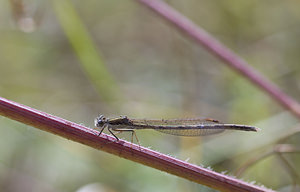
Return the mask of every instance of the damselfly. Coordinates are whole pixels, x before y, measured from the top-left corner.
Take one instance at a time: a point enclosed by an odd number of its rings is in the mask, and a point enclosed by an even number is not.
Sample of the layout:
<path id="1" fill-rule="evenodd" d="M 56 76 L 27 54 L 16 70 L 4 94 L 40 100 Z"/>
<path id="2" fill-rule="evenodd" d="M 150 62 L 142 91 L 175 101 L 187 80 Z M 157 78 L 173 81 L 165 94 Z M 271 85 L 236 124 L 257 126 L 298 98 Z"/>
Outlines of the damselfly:
<path id="1" fill-rule="evenodd" d="M 121 132 L 123 131 L 127 131 L 132 133 L 132 139 L 134 134 L 137 140 L 138 140 L 135 133 L 135 130 L 144 129 L 152 129 L 161 132 L 174 135 L 181 136 L 201 136 L 219 133 L 228 130 L 254 131 L 255 132 L 259 130 L 259 129 L 253 126 L 242 125 L 234 124 L 225 124 L 213 119 L 181 119 L 159 120 L 137 119 L 130 119 L 126 116 L 121 116 L 117 118 L 107 118 L 101 115 L 95 119 L 95 126 L 100 128 L 99 136 L 105 128 L 118 140 L 120 139 L 112 132 L 115 131 Z"/>

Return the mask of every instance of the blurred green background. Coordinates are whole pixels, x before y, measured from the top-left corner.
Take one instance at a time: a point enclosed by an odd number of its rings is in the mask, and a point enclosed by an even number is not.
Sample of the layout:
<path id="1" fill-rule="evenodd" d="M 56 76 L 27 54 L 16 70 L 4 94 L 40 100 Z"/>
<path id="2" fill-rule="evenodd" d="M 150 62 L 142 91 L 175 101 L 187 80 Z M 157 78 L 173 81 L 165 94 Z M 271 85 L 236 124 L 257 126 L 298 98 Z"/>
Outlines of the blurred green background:
<path id="1" fill-rule="evenodd" d="M 263 129 L 258 133 L 231 132 L 207 137 L 189 138 L 182 138 L 150 131 L 138 131 L 137 135 L 142 145 L 189 162 L 211 168 L 218 172 L 226 172 L 230 175 L 250 159 L 258 157 L 268 151 L 283 137 L 293 135 L 283 142 L 295 146 L 299 145 L 299 135 L 288 132 L 298 127 L 297 120 L 263 92 L 233 71 L 201 47 L 183 35 L 152 12 L 135 1 L 94 0 L 88 1 L 64 1 L 5 0 L 0 2 L 0 96 L 92 128 L 95 116 L 102 114 L 111 117 L 122 115 L 137 118 L 175 118 L 210 117 L 224 122 L 254 125 Z M 76 143 L 5 118 L 0 117 L 0 191 L 83 191 L 214 191 L 208 188 L 185 180 Z M 243 1 L 190 0 L 186 1 L 173 0 L 166 2 L 209 32 L 248 61 L 251 65 L 279 86 L 284 92 L 300 101 L 300 37 L 300 3 L 296 1 Z M 240 178 L 281 191 L 289 191 L 294 183 L 299 184 L 300 158 L 299 153 L 283 154 L 288 164 L 274 154 L 249 167 Z M 130 134 L 125 133 L 118 136 L 130 141 Z"/>

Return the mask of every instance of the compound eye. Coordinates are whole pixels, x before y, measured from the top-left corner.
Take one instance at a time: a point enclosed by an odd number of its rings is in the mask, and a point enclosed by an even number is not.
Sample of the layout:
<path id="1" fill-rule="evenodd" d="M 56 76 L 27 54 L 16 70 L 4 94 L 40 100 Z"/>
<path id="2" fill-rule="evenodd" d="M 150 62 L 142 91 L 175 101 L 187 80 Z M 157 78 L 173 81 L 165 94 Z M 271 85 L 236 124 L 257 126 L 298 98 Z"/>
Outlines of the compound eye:
<path id="1" fill-rule="evenodd" d="M 95 119 L 95 123 L 94 121 L 96 127 L 101 127 L 105 124 L 106 120 L 106 118 L 102 115 L 101 115 Z"/>

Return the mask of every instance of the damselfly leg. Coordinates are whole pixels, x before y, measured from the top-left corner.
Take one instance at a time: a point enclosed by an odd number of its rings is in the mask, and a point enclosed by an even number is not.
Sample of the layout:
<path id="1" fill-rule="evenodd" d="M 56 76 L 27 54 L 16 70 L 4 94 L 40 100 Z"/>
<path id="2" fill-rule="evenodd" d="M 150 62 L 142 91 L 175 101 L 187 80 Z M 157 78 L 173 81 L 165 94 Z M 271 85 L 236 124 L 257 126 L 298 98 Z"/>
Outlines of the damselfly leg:
<path id="1" fill-rule="evenodd" d="M 133 137 L 135 137 L 137 142 L 140 148 L 140 144 L 137 136 L 134 130 L 132 129 L 123 129 L 113 128 L 108 125 L 103 125 L 100 130 L 100 131 L 98 135 L 99 136 L 101 135 L 105 128 L 107 128 L 107 129 L 112 136 L 118 141 L 119 141 L 119 138 L 115 135 L 122 132 L 131 132 L 131 145 L 133 142 Z M 116 133 L 112 132 L 115 131 L 116 131 Z"/>
<path id="2" fill-rule="evenodd" d="M 140 144 L 137 136 L 135 132 L 135 130 L 131 129 L 119 129 L 115 128 L 112 130 L 121 132 L 125 131 L 123 132 L 131 132 L 131 143 L 133 143 L 133 135 L 135 137 L 137 142 L 140 148 Z"/>
<path id="3" fill-rule="evenodd" d="M 101 129 L 98 135 L 99 137 L 101 135 L 105 128 L 107 128 L 107 129 L 112 136 L 118 141 L 119 141 L 119 138 L 112 132 L 113 128 L 109 127 L 108 125 L 104 125 Z"/>

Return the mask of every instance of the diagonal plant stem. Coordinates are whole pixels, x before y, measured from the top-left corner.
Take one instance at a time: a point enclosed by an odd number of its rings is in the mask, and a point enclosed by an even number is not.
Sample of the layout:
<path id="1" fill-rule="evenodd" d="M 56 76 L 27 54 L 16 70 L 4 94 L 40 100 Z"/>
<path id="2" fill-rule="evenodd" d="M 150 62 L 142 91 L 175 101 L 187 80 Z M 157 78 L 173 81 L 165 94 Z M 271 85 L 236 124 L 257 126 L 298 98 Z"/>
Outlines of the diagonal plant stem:
<path id="1" fill-rule="evenodd" d="M 274 146 L 272 146 L 272 148 L 267 150 L 267 151 L 256 156 L 253 157 L 255 158 L 250 159 L 239 168 L 236 170 L 234 175 L 238 177 L 239 177 L 250 167 L 266 158 L 275 154 L 279 154 L 278 155 L 286 153 L 299 153 L 300 151 L 300 147 L 295 146 L 288 144 L 277 144 Z"/>
<path id="2" fill-rule="evenodd" d="M 283 155 L 282 153 L 278 153 L 277 156 L 282 163 L 289 174 L 294 183 L 294 186 L 300 183 L 299 176 L 297 172 L 290 163 Z"/>
<path id="3" fill-rule="evenodd" d="M 90 36 L 72 4 L 71 1 L 67 0 L 62 1 L 60 0 L 54 0 L 53 3 L 54 10 L 58 20 L 75 53 L 79 59 L 80 66 L 97 90 L 100 94 L 103 100 L 109 104 L 113 104 L 114 102 L 122 100 L 122 96 L 119 89 L 118 85 L 115 80 L 110 74 L 106 66 L 99 50 L 97 50 L 96 46 Z"/>
<path id="4" fill-rule="evenodd" d="M 40 111 L 0 97 L 0 115 L 4 116 L 9 118 L 37 128 L 83 144 L 118 156 L 135 162 L 143 164 L 148 166 L 189 180 L 222 191 L 253 191 L 257 192 L 268 191 L 273 191 L 224 175 L 180 160 L 122 140 L 117 143 L 113 137 L 105 134 L 97 135 L 98 131 L 89 128 Z"/>
<path id="5" fill-rule="evenodd" d="M 178 30 L 182 32 L 189 37 L 193 39 L 197 43 L 201 45 L 213 54 L 226 63 L 226 64 L 240 73 L 254 84 L 259 87 L 270 95 L 276 101 L 300 118 L 300 104 L 280 90 L 280 88 L 265 77 L 249 65 L 246 61 L 224 45 L 204 30 L 195 24 L 190 20 L 172 8 L 162 0 L 137 0 L 148 7 L 168 22 L 174 25 Z"/>

